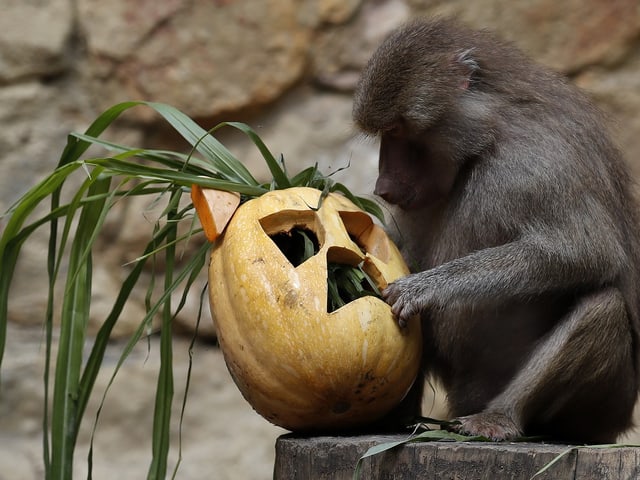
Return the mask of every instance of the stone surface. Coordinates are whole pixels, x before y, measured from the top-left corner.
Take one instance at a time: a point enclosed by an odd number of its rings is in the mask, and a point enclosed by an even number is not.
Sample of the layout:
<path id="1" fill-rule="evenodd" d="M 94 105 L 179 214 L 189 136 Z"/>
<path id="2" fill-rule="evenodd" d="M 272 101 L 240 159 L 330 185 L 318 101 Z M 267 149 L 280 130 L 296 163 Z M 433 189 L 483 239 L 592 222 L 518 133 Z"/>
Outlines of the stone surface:
<path id="1" fill-rule="evenodd" d="M 286 431 L 270 424 L 252 410 L 242 397 L 230 378 L 220 351 L 211 344 L 195 343 L 191 380 L 182 427 L 182 460 L 176 479 L 214 478 L 220 480 L 253 479 L 272 479 L 275 439 Z M 141 341 L 123 365 L 108 393 L 101 413 L 94 440 L 93 478 L 97 480 L 117 478 L 145 478 L 151 457 L 151 434 L 155 387 L 159 363 L 159 343 L 157 337 L 152 337 L 148 346 L 146 341 Z M 42 330 L 11 327 L 2 372 L 2 393 L 0 397 L 0 480 L 34 480 L 44 478 L 41 449 L 43 346 Z M 124 345 L 116 342 L 107 349 L 105 364 L 96 382 L 94 397 L 90 402 L 79 436 L 74 465 L 75 478 L 87 478 L 87 454 L 96 411 Z M 177 337 L 174 343 L 174 376 L 175 390 L 169 471 L 175 467 L 179 450 L 179 419 L 189 359 L 189 340 Z"/>
<path id="2" fill-rule="evenodd" d="M 384 0 L 363 3 L 358 16 L 352 22 L 319 32 L 317 38 L 312 47 L 312 67 L 316 82 L 321 85 L 343 91 L 351 91 L 355 86 L 360 70 L 366 63 L 370 55 L 390 31 L 407 21 L 410 17 L 410 11 L 403 0 Z"/>
<path id="3" fill-rule="evenodd" d="M 640 126 L 640 71 L 640 51 L 636 50 L 627 60 L 623 66 L 612 71 L 604 68 L 594 68 L 577 77 L 575 80 L 578 85 L 583 88 L 596 100 L 609 116 L 611 129 L 632 167 L 636 178 L 640 178 Z"/>
<path id="4" fill-rule="evenodd" d="M 313 2 L 305 2 L 298 7 L 298 18 L 300 22 L 312 27 L 317 27 L 326 24 L 340 24 L 349 20 L 356 12 L 363 2 L 363 0 L 321 0 Z"/>
<path id="5" fill-rule="evenodd" d="M 153 26 L 149 27 L 149 19 L 143 15 L 128 16 L 131 7 L 115 10 L 111 22 L 127 23 L 123 28 L 136 30 L 140 21 L 148 33 L 136 39 L 130 39 L 121 49 L 129 49 L 115 57 L 111 45 L 112 28 L 91 29 L 92 17 L 82 18 L 88 38 L 92 73 L 100 79 L 97 84 L 103 105 L 133 98 L 161 101 L 177 106 L 193 116 L 206 116 L 267 103 L 277 98 L 301 76 L 306 62 L 306 50 L 310 38 L 308 29 L 297 22 L 296 2 L 292 0 L 256 2 L 219 1 L 215 2 L 197 0 L 189 4 L 189 8 L 176 11 L 181 2 L 173 2 L 164 8 L 165 19 L 157 18 Z M 154 2 L 147 3 L 155 9 Z"/>
<path id="6" fill-rule="evenodd" d="M 498 31 L 503 37 L 514 42 L 539 61 L 563 72 L 572 72 L 596 63 L 611 64 L 624 57 L 633 47 L 640 25 L 640 11 L 636 0 L 571 0 L 560 2 L 549 0 L 520 1 L 498 0 L 487 0 L 482 2 L 409 0 L 418 13 L 429 15 L 454 15 L 473 26 Z"/>
<path id="7" fill-rule="evenodd" d="M 86 126 L 90 114 L 82 95 L 72 96 L 67 85 L 61 84 L 44 85 L 36 80 L 31 80 L 0 87 L 0 164 L 0 210 L 3 211 L 29 188 L 55 168 L 69 132 Z"/>
<path id="8" fill-rule="evenodd" d="M 160 25 L 169 21 L 174 16 L 187 7 L 189 2 L 185 0 L 166 0 L 162 2 L 156 2 L 152 0 L 144 0 L 133 2 L 125 0 L 111 0 L 107 2 L 98 0 L 77 0 L 79 18 L 81 27 L 87 39 L 87 47 L 89 54 L 99 57 L 106 57 L 115 61 L 121 61 L 128 57 L 148 39 Z"/>
<path id="9" fill-rule="evenodd" d="M 3 0 L 0 18 L 0 85 L 4 82 L 13 82 L 41 76 L 49 76 L 59 73 L 68 66 L 65 54 L 67 43 L 72 33 L 73 17 L 72 0 L 33 0 L 29 1 L 15 0 Z"/>
<path id="10" fill-rule="evenodd" d="M 315 92 L 307 87 L 300 87 L 290 93 L 268 113 L 262 116 L 255 128 L 275 156 L 283 155 L 289 172 L 293 174 L 317 163 L 320 171 L 326 174 L 333 174 L 332 178 L 345 183 L 357 193 L 366 195 L 372 192 L 377 170 L 377 145 L 373 139 L 368 139 L 356 133 L 353 127 L 351 117 L 351 99 L 343 95 L 330 92 Z M 232 151 L 247 164 L 260 180 L 266 181 L 270 176 L 265 162 L 256 147 L 235 135 L 222 138 L 232 146 Z"/>

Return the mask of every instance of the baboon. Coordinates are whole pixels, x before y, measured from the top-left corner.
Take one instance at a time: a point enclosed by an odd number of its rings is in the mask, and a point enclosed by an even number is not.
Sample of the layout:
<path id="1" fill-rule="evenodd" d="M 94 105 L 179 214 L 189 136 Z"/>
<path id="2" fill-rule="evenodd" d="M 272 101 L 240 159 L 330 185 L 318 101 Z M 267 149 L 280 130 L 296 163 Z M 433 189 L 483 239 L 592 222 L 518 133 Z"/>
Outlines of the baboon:
<path id="1" fill-rule="evenodd" d="M 424 340 L 423 372 L 440 380 L 446 391 L 451 415 L 460 421 L 455 430 L 502 441 L 524 435 L 543 435 L 560 440 L 595 443 L 615 441 L 617 435 L 629 427 L 639 384 L 639 294 L 640 242 L 636 202 L 629 170 L 607 133 L 599 112 L 586 96 L 560 76 L 531 61 L 515 47 L 484 31 L 471 30 L 451 19 L 417 20 L 390 34 L 368 62 L 356 88 L 353 110 L 354 121 L 363 132 L 380 137 L 379 173 L 374 192 L 389 204 L 397 230 L 396 239 L 413 273 L 392 283 L 382 294 L 402 327 L 413 315 L 421 315 Z M 423 383 L 418 381 L 405 407 L 415 413 Z"/>

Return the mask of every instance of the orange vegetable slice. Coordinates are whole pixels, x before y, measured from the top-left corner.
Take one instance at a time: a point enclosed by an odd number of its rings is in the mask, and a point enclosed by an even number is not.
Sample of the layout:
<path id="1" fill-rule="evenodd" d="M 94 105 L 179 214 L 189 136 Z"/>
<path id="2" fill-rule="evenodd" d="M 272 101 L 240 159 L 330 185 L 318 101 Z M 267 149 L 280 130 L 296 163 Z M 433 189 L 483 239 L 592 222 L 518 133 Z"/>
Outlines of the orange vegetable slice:
<path id="1" fill-rule="evenodd" d="M 212 189 L 204 188 L 194 184 L 191 188 L 191 198 L 204 231 L 206 237 L 209 242 L 214 242 L 223 231 L 239 205 L 240 201 L 240 197 L 239 193 Z"/>

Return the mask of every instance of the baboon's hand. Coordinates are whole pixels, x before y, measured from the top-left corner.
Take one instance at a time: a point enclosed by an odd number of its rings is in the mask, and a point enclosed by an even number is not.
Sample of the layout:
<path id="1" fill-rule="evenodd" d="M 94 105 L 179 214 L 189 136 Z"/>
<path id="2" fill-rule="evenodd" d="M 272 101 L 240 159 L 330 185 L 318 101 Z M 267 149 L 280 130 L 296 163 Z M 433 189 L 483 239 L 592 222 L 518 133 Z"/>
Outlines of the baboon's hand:
<path id="1" fill-rule="evenodd" d="M 401 327 L 406 326 L 410 318 L 428 309 L 430 303 L 429 294 L 424 282 L 420 275 L 414 274 L 401 278 L 390 284 L 387 288 L 382 291 L 382 297 L 391 307 L 392 312 L 396 318 Z"/>

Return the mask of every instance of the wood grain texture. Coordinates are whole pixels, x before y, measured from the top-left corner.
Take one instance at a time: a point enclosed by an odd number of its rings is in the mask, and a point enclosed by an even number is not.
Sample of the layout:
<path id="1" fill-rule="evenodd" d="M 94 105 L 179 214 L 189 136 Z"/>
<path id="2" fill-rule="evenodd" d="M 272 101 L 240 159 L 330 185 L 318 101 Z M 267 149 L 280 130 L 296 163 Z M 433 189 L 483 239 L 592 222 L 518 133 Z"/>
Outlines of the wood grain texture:
<path id="1" fill-rule="evenodd" d="M 422 442 L 407 444 L 363 460 L 360 479 L 364 480 L 381 479 L 478 480 L 529 480 L 543 467 L 572 446 L 566 445 L 535 443 L 480 443 Z M 407 436 L 397 435 L 331 436 L 305 437 L 290 434 L 279 437 L 276 443 L 275 480 L 352 480 L 357 461 L 371 446 L 387 442 L 403 440 Z M 640 478 L 640 448 L 625 447 L 608 449 L 581 447 L 569 452 L 536 479 L 632 480 Z"/>

